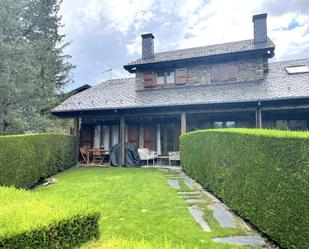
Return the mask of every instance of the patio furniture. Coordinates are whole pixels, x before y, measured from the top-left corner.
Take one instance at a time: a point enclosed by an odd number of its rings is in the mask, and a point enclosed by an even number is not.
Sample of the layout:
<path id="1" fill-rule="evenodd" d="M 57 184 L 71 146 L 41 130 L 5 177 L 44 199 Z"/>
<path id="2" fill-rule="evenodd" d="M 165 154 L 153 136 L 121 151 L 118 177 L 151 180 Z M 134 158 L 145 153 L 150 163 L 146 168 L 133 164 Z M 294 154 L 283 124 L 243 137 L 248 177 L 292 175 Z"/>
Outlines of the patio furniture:
<path id="1" fill-rule="evenodd" d="M 89 152 L 90 148 L 87 146 L 82 146 L 84 147 L 80 147 L 80 152 L 82 159 L 82 161 L 80 162 L 84 163 L 89 164 Z"/>
<path id="2" fill-rule="evenodd" d="M 138 148 L 139 157 L 140 155 L 140 160 L 148 162 L 147 163 L 147 167 L 149 164 L 149 160 L 153 160 L 153 164 L 154 166 L 154 162 L 158 157 L 158 155 L 156 151 L 149 150 L 148 148 L 140 148 L 139 150 Z"/>
<path id="3" fill-rule="evenodd" d="M 159 155 L 157 159 L 157 165 L 163 165 L 162 162 L 164 160 L 169 160 L 169 156 L 163 155 Z"/>
<path id="4" fill-rule="evenodd" d="M 94 165 L 98 161 L 100 166 L 103 161 L 105 157 L 105 153 L 104 153 L 105 151 L 99 148 L 94 148 L 89 150 L 92 156 L 92 162 Z"/>
<path id="5" fill-rule="evenodd" d="M 169 166 L 171 166 L 172 161 L 180 161 L 180 155 L 179 151 L 174 151 L 176 152 L 171 152 L 167 153 L 169 154 L 168 159 L 169 157 Z"/>

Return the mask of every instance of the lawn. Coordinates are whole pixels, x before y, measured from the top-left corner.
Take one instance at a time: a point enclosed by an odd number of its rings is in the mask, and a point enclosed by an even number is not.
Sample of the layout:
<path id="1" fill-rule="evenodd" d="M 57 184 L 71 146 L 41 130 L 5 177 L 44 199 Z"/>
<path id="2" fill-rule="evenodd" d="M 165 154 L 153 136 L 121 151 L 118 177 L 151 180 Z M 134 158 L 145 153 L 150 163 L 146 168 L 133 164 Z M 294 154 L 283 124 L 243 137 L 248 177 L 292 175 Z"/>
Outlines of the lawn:
<path id="1" fill-rule="evenodd" d="M 35 190 L 44 196 L 65 198 L 76 203 L 88 203 L 89 207 L 101 211 L 100 228 L 101 240 L 88 243 L 84 248 L 120 248 L 151 249 L 164 248 L 168 249 L 185 248 L 251 248 L 251 247 L 224 245 L 212 242 L 211 238 L 233 235 L 242 235 L 249 234 L 240 225 L 235 229 L 221 229 L 211 215 L 210 211 L 205 211 L 205 218 L 211 227 L 213 232 L 203 232 L 199 226 L 190 215 L 187 209 L 188 204 L 177 195 L 177 191 L 168 186 L 167 179 L 172 173 L 165 173 L 155 169 L 102 168 L 75 168 L 54 176 L 59 183 L 45 187 L 40 187 Z M 185 184 L 181 183 L 182 190 L 187 190 Z"/>

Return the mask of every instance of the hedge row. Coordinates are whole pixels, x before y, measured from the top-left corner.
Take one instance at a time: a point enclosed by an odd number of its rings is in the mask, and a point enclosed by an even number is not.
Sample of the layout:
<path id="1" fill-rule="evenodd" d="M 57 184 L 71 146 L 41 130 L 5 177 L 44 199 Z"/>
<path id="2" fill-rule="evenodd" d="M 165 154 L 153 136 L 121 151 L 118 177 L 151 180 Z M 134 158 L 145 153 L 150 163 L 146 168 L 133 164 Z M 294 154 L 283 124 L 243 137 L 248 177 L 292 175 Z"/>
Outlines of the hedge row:
<path id="1" fill-rule="evenodd" d="M 18 190 L 14 188 L 6 187 L 0 187 L 0 197 L 1 201 L 0 212 L 0 248 L 13 249 L 26 248 L 74 248 L 92 239 L 99 237 L 99 214 L 94 210 L 90 210 L 86 204 L 78 203 L 78 205 L 69 201 L 44 195 L 40 193 L 33 193 L 23 190 Z"/>
<path id="2" fill-rule="evenodd" d="M 223 130 L 206 130 L 193 132 L 182 135 L 180 141 L 182 165 L 185 171 L 220 198 L 233 209 L 249 220 L 263 232 L 279 243 L 282 247 L 300 249 L 309 249 L 309 132 L 297 132 L 262 130 L 238 129 L 225 129 Z"/>
<path id="3" fill-rule="evenodd" d="M 73 136 L 53 134 L 32 134 L 30 135 L 22 135 L 0 136 L 0 185 L 12 186 L 24 188 L 28 188 L 32 186 L 42 178 L 45 178 L 60 171 L 72 166 L 74 162 L 75 143 L 75 139 Z"/>

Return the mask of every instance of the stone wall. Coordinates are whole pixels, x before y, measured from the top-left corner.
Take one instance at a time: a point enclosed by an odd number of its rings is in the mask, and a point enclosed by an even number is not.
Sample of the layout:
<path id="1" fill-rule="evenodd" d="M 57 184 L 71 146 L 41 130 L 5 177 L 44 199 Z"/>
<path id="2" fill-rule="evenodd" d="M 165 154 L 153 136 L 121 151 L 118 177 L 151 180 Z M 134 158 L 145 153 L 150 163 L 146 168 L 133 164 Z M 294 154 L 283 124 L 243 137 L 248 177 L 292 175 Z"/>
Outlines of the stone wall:
<path id="1" fill-rule="evenodd" d="M 264 70 L 266 69 L 267 65 L 263 57 L 253 58 L 249 58 L 241 59 L 237 61 L 237 82 L 251 81 L 260 80 L 264 78 Z M 211 84 L 211 68 L 212 63 L 205 63 L 196 65 L 189 64 L 186 68 L 187 68 L 187 85 L 207 84 Z M 136 75 L 136 90 L 140 90 L 144 89 L 143 72 L 137 70 Z M 213 84 L 219 84 L 217 83 L 212 83 Z M 170 86 L 173 87 L 175 86 Z"/>

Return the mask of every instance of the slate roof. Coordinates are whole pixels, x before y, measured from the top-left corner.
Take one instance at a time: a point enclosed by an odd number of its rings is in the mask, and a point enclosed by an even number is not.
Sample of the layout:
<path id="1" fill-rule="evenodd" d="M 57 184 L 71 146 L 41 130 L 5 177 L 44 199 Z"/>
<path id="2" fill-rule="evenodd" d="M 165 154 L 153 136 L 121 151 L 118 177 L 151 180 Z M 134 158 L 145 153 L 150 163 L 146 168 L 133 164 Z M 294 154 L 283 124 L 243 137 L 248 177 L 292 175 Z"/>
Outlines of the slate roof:
<path id="1" fill-rule="evenodd" d="M 235 53 L 252 51 L 266 49 L 274 49 L 275 47 L 274 43 L 269 39 L 265 42 L 260 42 L 256 43 L 253 39 L 226 43 L 206 46 L 184 49 L 165 52 L 155 53 L 153 58 L 149 59 L 139 59 L 129 63 L 123 67 L 126 69 L 128 69 L 138 65 L 155 63 L 171 61 L 188 59 L 218 55 Z"/>
<path id="2" fill-rule="evenodd" d="M 286 66 L 301 65 L 309 65 L 309 59 L 298 60 L 269 63 L 269 73 L 267 73 L 265 79 L 257 82 L 246 82 L 207 84 L 191 85 L 187 85 L 170 88 L 158 89 L 151 89 L 135 91 L 135 79 L 131 78 L 115 79 L 106 81 L 71 97 L 58 106 L 53 111 L 54 114 L 65 112 L 78 111 L 101 110 L 120 109 L 154 107 L 178 106 L 202 104 L 211 104 L 230 103 L 260 101 L 303 98 L 309 98 L 309 73 L 296 74 L 290 75 L 285 70 Z"/>

